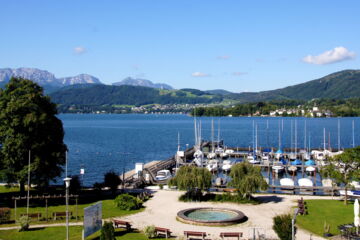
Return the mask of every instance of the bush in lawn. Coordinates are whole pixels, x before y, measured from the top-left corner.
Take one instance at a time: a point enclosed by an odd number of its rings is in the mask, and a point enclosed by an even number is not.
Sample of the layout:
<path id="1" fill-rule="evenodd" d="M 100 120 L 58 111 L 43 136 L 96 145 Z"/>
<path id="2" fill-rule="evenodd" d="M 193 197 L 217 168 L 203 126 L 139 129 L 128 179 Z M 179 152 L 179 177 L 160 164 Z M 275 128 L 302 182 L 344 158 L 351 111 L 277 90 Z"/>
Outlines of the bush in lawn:
<path id="1" fill-rule="evenodd" d="M 20 226 L 19 232 L 20 231 L 27 231 L 29 229 L 30 221 L 31 220 L 30 217 L 29 217 L 25 215 L 23 216 L 21 216 L 18 221 L 18 222 Z"/>
<path id="2" fill-rule="evenodd" d="M 0 208 L 0 223 L 6 223 L 10 221 L 10 215 L 11 217 L 10 210 L 11 212 L 10 208 Z"/>
<path id="3" fill-rule="evenodd" d="M 115 240 L 114 228 L 112 222 L 104 222 L 103 227 L 102 225 L 101 231 L 100 240 Z"/>
<path id="4" fill-rule="evenodd" d="M 291 240 L 292 238 L 292 218 L 290 214 L 282 214 L 284 215 L 279 215 L 274 217 L 273 219 L 274 225 L 273 224 L 273 229 L 277 234 L 280 239 L 281 240 Z"/>
<path id="5" fill-rule="evenodd" d="M 154 238 L 158 235 L 156 233 L 155 226 L 153 225 L 149 225 L 151 226 L 146 226 L 143 231 L 144 231 L 144 234 L 149 238 Z"/>
<path id="6" fill-rule="evenodd" d="M 114 201 L 116 206 L 120 208 L 122 210 L 127 210 L 127 211 L 131 210 L 135 210 L 140 209 L 142 205 L 142 201 L 135 197 L 129 194 L 121 194 L 116 197 Z"/>

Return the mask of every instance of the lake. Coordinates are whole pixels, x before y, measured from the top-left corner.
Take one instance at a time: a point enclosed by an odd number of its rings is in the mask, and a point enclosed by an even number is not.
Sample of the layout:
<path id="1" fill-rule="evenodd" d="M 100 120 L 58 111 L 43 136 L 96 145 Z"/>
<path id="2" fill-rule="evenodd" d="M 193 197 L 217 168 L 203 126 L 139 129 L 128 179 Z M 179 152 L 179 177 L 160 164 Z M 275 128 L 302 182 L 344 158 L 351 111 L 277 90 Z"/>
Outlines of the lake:
<path id="1" fill-rule="evenodd" d="M 177 150 L 179 132 L 181 149 L 185 149 L 187 143 L 190 148 L 194 145 L 194 118 L 184 115 L 157 115 L 125 114 L 121 115 L 103 114 L 60 114 L 59 118 L 63 121 L 65 132 L 65 142 L 69 149 L 68 160 L 68 170 L 70 175 L 79 174 L 81 168 L 86 169 L 83 177 L 84 185 L 90 186 L 95 182 L 103 182 L 103 174 L 111 169 L 119 173 L 133 169 L 137 162 L 149 162 L 155 160 L 164 160 L 175 154 Z M 338 148 L 340 132 L 340 148 L 347 148 L 352 147 L 353 141 L 352 123 L 354 122 L 354 141 L 356 146 L 360 141 L 358 132 L 360 127 L 360 118 L 296 118 L 252 117 L 202 117 L 197 119 L 202 121 L 202 139 L 211 140 L 211 123 L 213 118 L 215 129 L 215 141 L 218 135 L 218 123 L 220 123 L 220 138 L 224 140 L 225 145 L 231 147 L 245 147 L 254 146 L 255 132 L 257 132 L 258 147 L 279 147 L 279 127 L 281 138 L 281 148 L 295 147 L 295 135 L 297 135 L 297 148 L 304 148 L 305 143 L 313 148 L 324 148 L 324 127 L 326 139 L 326 147 Z M 306 125 L 306 143 L 305 140 L 305 123 Z"/>

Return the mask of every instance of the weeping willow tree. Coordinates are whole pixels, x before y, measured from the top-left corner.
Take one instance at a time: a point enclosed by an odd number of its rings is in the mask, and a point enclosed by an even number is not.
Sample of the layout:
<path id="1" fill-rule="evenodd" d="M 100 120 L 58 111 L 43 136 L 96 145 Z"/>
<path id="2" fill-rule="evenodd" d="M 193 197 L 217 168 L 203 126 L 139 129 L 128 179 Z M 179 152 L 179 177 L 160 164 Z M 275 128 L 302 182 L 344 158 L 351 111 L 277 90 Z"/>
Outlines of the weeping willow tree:
<path id="1" fill-rule="evenodd" d="M 243 162 L 234 165 L 231 169 L 230 175 L 231 179 L 228 185 L 232 187 L 236 188 L 237 192 L 242 198 L 246 198 L 251 199 L 252 195 L 251 194 L 259 190 L 266 190 L 268 186 L 261 173 L 261 168 L 245 162 Z"/>
<path id="2" fill-rule="evenodd" d="M 322 168 L 321 172 L 324 176 L 329 177 L 337 184 L 344 186 L 345 192 L 344 204 L 347 205 L 348 193 L 348 189 L 352 189 L 352 181 L 358 181 L 360 178 L 360 146 L 346 150 L 341 154 L 328 159 L 328 165 Z"/>
<path id="3" fill-rule="evenodd" d="M 169 185 L 172 186 L 176 186 L 180 190 L 184 190 L 186 191 L 185 195 L 185 199 L 194 200 L 199 200 L 202 195 L 202 191 L 207 190 L 211 185 L 211 179 L 212 177 L 210 172 L 205 168 L 201 168 L 194 166 L 182 166 L 177 172 L 175 177 L 170 180 Z"/>

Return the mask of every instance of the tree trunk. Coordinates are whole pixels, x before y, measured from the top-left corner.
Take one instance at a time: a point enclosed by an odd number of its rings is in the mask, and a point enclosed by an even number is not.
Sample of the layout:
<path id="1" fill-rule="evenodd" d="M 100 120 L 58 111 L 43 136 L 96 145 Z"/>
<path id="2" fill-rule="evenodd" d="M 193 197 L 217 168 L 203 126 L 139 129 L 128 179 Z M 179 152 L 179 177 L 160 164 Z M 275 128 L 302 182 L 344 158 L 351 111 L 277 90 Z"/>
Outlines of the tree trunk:
<path id="1" fill-rule="evenodd" d="M 21 181 L 19 184 L 20 184 L 20 195 L 23 195 L 25 192 L 25 186 L 24 182 Z"/>
<path id="2" fill-rule="evenodd" d="M 347 185 L 345 185 L 345 199 L 344 204 L 347 205 Z"/>

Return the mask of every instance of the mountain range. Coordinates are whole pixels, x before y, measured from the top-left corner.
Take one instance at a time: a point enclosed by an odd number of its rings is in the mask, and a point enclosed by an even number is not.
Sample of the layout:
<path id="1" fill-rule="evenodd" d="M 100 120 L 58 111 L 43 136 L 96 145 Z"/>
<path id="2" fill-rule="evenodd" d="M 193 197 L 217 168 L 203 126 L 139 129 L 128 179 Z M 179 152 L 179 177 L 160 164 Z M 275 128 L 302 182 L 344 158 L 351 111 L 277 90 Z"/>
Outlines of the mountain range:
<path id="1" fill-rule="evenodd" d="M 170 85 L 162 83 L 154 83 L 149 80 L 143 79 L 138 79 L 129 77 L 127 78 L 126 78 L 120 82 L 113 83 L 112 85 L 119 86 L 123 85 L 138 86 L 154 88 L 165 89 L 169 90 L 173 89 Z"/>
<path id="2" fill-rule="evenodd" d="M 112 85 L 105 85 L 101 83 L 99 79 L 87 74 L 81 74 L 75 77 L 57 78 L 51 72 L 30 68 L 26 68 L 12 69 L 6 68 L 0 70 L 0 83 L 4 84 L 9 80 L 11 76 L 20 76 L 35 81 L 46 88 L 52 87 L 52 93 L 48 92 L 55 103 L 69 105 L 73 104 L 82 105 L 104 105 L 123 104 L 138 105 L 158 103 L 160 104 L 177 103 L 213 103 L 220 102 L 224 100 L 231 100 L 240 103 L 279 100 L 310 100 L 318 98 L 341 99 L 360 97 L 360 70 L 345 70 L 333 73 L 318 79 L 287 87 L 268 91 L 235 93 L 220 89 L 204 91 L 189 88 L 177 90 L 166 84 L 157 84 L 145 79 L 127 78 Z"/>
<path id="3" fill-rule="evenodd" d="M 25 78 L 33 81 L 44 87 L 47 93 L 53 92 L 63 87 L 74 85 L 83 84 L 103 84 L 99 79 L 93 76 L 86 74 L 80 74 L 76 76 L 60 78 L 56 78 L 54 74 L 47 71 L 34 68 L 18 68 L 14 69 L 10 68 L 2 68 L 0 71 L 0 86 L 4 86 L 13 76 Z M 159 83 L 153 83 L 149 80 L 144 79 L 140 79 L 128 77 L 123 80 L 124 81 L 114 83 L 112 84 L 117 86 L 124 85 L 139 86 L 155 88 L 164 89 L 173 89 L 170 85 Z"/>

